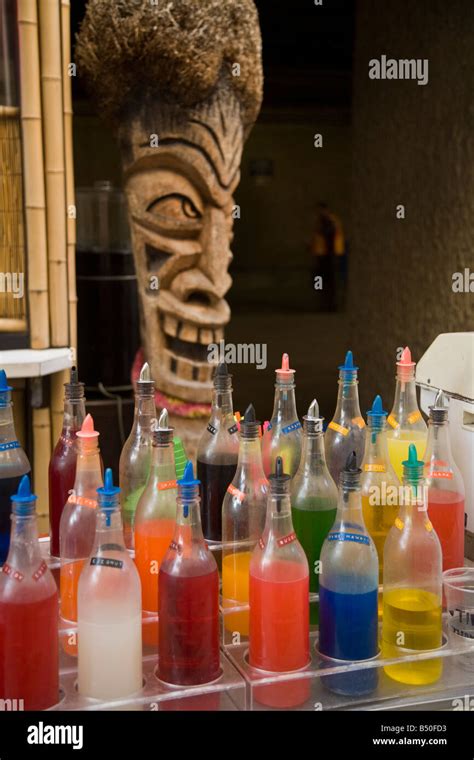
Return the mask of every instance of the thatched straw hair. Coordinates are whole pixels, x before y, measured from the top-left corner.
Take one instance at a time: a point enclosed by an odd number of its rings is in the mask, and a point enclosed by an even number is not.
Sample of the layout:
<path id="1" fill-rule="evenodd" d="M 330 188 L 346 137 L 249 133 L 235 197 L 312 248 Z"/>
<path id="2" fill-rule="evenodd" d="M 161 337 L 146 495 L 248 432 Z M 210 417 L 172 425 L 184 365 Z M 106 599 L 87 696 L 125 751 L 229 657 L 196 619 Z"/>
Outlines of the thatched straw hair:
<path id="1" fill-rule="evenodd" d="M 102 114 L 116 125 L 134 116 L 143 105 L 158 102 L 176 104 L 185 108 L 195 106 L 211 97 L 219 85 L 229 88 L 240 103 L 243 123 L 248 127 L 254 122 L 260 107 L 262 91 L 261 40 L 257 12 L 252 0 L 89 0 L 85 17 L 77 39 L 76 58 L 79 74 L 85 78 L 89 88 L 99 104 Z M 234 76 L 232 66 L 240 65 L 240 75 Z"/>

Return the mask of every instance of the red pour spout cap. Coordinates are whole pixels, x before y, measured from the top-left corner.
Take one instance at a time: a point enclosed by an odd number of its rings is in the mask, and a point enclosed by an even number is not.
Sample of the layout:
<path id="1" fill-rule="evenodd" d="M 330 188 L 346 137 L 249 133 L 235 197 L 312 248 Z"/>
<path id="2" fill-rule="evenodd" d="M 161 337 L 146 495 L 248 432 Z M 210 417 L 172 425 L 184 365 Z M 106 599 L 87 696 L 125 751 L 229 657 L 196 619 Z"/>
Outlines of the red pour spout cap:
<path id="1" fill-rule="evenodd" d="M 291 369 L 290 366 L 289 353 L 283 353 L 282 357 L 281 368 L 276 369 L 277 379 L 284 381 L 292 381 L 294 376 L 295 370 Z"/>
<path id="2" fill-rule="evenodd" d="M 416 365 L 412 360 L 410 348 L 407 345 L 403 350 L 400 360 L 397 363 L 397 375 L 399 379 L 406 382 L 407 381 L 413 379 L 414 373 L 414 369 Z"/>
<path id="3" fill-rule="evenodd" d="M 90 439 L 99 437 L 99 432 L 94 429 L 94 422 L 92 416 L 89 414 L 87 414 L 84 420 L 80 431 L 77 432 L 77 437 L 84 439 Z"/>

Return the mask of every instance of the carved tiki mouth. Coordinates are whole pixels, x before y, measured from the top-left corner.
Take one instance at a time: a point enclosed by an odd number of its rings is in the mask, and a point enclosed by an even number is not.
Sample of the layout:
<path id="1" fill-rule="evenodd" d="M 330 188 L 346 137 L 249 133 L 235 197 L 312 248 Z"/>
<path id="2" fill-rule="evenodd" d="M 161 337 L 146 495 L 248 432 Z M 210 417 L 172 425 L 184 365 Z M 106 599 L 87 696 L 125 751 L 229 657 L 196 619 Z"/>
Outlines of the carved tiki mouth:
<path id="1" fill-rule="evenodd" d="M 168 370 L 181 379 L 201 383 L 210 383 L 212 379 L 213 366 L 208 360 L 208 346 L 213 343 L 217 343 L 224 338 L 224 331 L 222 327 L 203 327 L 188 320 L 180 319 L 166 313 L 161 313 L 160 317 L 161 325 L 165 338 L 165 344 L 169 360 Z"/>

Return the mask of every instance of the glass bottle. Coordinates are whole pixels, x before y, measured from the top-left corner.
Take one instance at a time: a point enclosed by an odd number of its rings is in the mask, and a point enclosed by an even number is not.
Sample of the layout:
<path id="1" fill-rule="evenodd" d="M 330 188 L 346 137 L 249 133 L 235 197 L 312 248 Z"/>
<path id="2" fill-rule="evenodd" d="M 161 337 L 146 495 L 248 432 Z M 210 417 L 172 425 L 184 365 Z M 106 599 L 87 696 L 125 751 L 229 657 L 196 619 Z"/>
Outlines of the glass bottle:
<path id="1" fill-rule="evenodd" d="M 340 474 L 338 509 L 335 522 L 324 543 L 321 553 L 319 650 L 324 656 L 340 660 L 357 661 L 370 659 L 378 655 L 378 605 L 377 601 L 379 572 L 377 552 L 373 541 L 368 533 L 363 520 L 360 483 L 361 471 L 357 465 L 356 451 L 348 455 L 346 465 Z M 377 668 L 369 668 L 352 673 L 330 676 L 325 679 L 326 685 L 334 692 L 350 695 L 369 693 L 377 686 Z"/>
<path id="2" fill-rule="evenodd" d="M 415 362 L 412 361 L 410 349 L 406 346 L 402 353 L 400 360 L 396 365 L 397 369 L 395 396 L 392 410 L 387 419 L 388 427 L 387 432 L 388 452 L 394 471 L 401 482 L 403 475 L 403 461 L 408 457 L 408 448 L 411 443 L 415 445 L 421 457 L 425 450 L 427 435 L 427 427 L 418 406 L 415 379 Z"/>
<path id="3" fill-rule="evenodd" d="M 335 483 L 339 483 L 339 475 L 352 451 L 356 451 L 357 466 L 360 467 L 364 455 L 365 443 L 365 424 L 360 411 L 358 389 L 358 367 L 354 366 L 352 351 L 347 351 L 344 364 L 339 366 L 338 395 L 335 413 L 325 432 L 325 443 L 327 464 L 332 477 Z"/>
<path id="4" fill-rule="evenodd" d="M 382 409 L 382 398 L 378 394 L 374 400 L 372 407 L 367 413 L 367 432 L 364 458 L 362 464 L 361 490 L 363 517 L 367 530 L 375 545 L 379 561 L 379 584 L 383 584 L 383 556 L 385 540 L 398 514 L 398 497 L 400 484 L 389 459 L 386 437 L 386 422 L 387 412 Z M 382 614 L 382 596 L 379 594 L 379 614 Z"/>
<path id="5" fill-rule="evenodd" d="M 139 691 L 142 685 L 141 591 L 139 575 L 132 558 L 125 547 L 119 499 L 120 488 L 113 486 L 112 470 L 108 468 L 105 473 L 104 486 L 97 489 L 98 503 L 96 513 L 97 521 L 93 550 L 80 576 L 78 592 L 78 691 L 82 696 L 101 700 L 122 698 Z"/>
<path id="6" fill-rule="evenodd" d="M 301 455 L 302 436 L 301 425 L 297 414 L 295 396 L 295 384 L 294 380 L 295 370 L 289 368 L 289 355 L 285 353 L 282 356 L 282 363 L 281 368 L 275 370 L 276 374 L 274 405 L 270 423 L 266 426 L 262 441 L 263 464 L 265 473 L 267 476 L 274 471 L 277 456 L 281 456 L 284 462 L 287 473 L 293 477 L 298 467 Z"/>
<path id="7" fill-rule="evenodd" d="M 78 381 L 78 375 L 76 367 L 72 367 L 69 382 L 64 384 L 65 391 L 63 425 L 61 433 L 52 454 L 49 465 L 49 508 L 50 530 L 50 552 L 53 557 L 59 557 L 60 550 L 59 541 L 59 530 L 61 514 L 70 492 L 73 488 L 75 479 L 77 454 L 76 439 L 76 433 L 81 427 L 86 414 L 85 409 L 84 383 Z"/>
<path id="8" fill-rule="evenodd" d="M 250 598 L 249 663 L 252 667 L 271 672 L 282 672 L 298 670 L 306 667 L 309 661 L 309 571 L 307 558 L 293 530 L 290 499 L 290 476 L 283 472 L 283 459 L 278 455 L 275 464 L 275 472 L 269 477 L 270 489 L 268 500 L 265 529 L 253 552 L 250 564 Z M 256 697 L 260 703 L 275 707 L 293 707 L 305 701 L 309 695 L 309 682 L 302 680 L 283 684 L 258 687 Z"/>
<path id="9" fill-rule="evenodd" d="M 201 525 L 199 502 L 199 480 L 195 480 L 192 463 L 188 462 L 185 469 L 184 477 L 178 481 L 177 516 L 174 536 L 167 553 L 163 559 L 159 573 L 159 644 L 158 677 L 166 683 L 182 685 L 199 685 L 215 680 L 220 675 L 219 630 L 219 576 L 216 562 L 203 537 Z"/>
<path id="10" fill-rule="evenodd" d="M 158 610 L 158 577 L 159 569 L 173 537 L 175 528 L 177 488 L 173 440 L 174 429 L 168 425 L 168 411 L 163 409 L 152 439 L 152 464 L 147 484 L 138 502 L 135 519 L 135 562 L 140 576 L 142 592 L 142 607 L 145 612 L 151 613 L 156 617 Z M 143 638 L 145 644 L 156 647 L 158 643 L 158 622 L 148 621 L 144 617 Z"/>
<path id="11" fill-rule="evenodd" d="M 339 660 L 369 660 L 378 655 L 378 623 L 377 600 L 379 576 L 379 563 L 375 546 L 367 531 L 362 514 L 362 503 L 360 489 L 361 470 L 357 467 L 357 456 L 354 450 L 348 457 L 346 464 L 339 477 L 339 499 L 336 520 L 321 550 L 321 575 L 319 581 L 319 650 L 324 656 Z M 363 670 L 326 677 L 325 684 L 330 690 L 340 694 L 353 695 L 368 694 L 376 688 L 378 680 L 376 667 Z"/>
<path id="12" fill-rule="evenodd" d="M 0 370 L 0 565 L 5 562 L 9 550 L 10 534 L 11 496 L 17 492 L 22 476 L 29 473 L 31 469 L 28 459 L 17 438 L 14 425 L 12 409 L 11 394 L 12 389 L 8 384 L 5 370 Z"/>
<path id="13" fill-rule="evenodd" d="M 222 503 L 228 487 L 234 477 L 237 465 L 239 445 L 238 428 L 234 418 L 232 396 L 232 377 L 228 372 L 226 363 L 222 362 L 216 368 L 213 381 L 214 387 L 210 420 L 199 441 L 197 456 L 197 477 L 201 484 L 201 518 L 204 537 L 209 540 L 222 541 Z"/>
<path id="14" fill-rule="evenodd" d="M 315 594 L 319 592 L 320 553 L 324 541 L 335 520 L 338 500 L 338 491 L 326 465 L 323 429 L 323 418 L 319 416 L 319 408 L 315 398 L 303 419 L 303 445 L 300 463 L 291 485 L 292 516 L 296 534 L 305 552 L 309 564 L 310 592 Z M 310 624 L 317 624 L 319 619 L 319 604 L 313 601 L 310 605 Z"/>
<path id="15" fill-rule="evenodd" d="M 225 494 L 222 506 L 222 537 L 224 543 L 222 565 L 222 591 L 224 607 L 234 607 L 249 604 L 249 567 L 252 552 L 263 531 L 265 523 L 268 483 L 263 470 L 259 432 L 260 423 L 256 420 L 254 407 L 250 403 L 240 424 L 240 442 L 239 455 L 236 473 Z M 223 618 L 226 630 L 247 636 L 249 631 L 248 611 L 225 614 Z"/>
<path id="16" fill-rule="evenodd" d="M 67 622 L 77 622 L 77 591 L 80 574 L 94 544 L 96 524 L 97 490 L 103 484 L 100 454 L 98 443 L 99 432 L 94 429 L 94 421 L 90 414 L 87 414 L 80 431 L 76 433 L 78 450 L 74 488 L 63 509 L 60 524 L 60 615 Z M 77 642 L 74 633 L 70 639 L 61 640 L 65 651 L 72 655 L 77 655 Z"/>
<path id="17" fill-rule="evenodd" d="M 151 450 L 152 428 L 156 418 L 156 413 L 154 397 L 154 383 L 151 378 L 149 364 L 145 363 L 141 369 L 139 378 L 136 383 L 134 421 L 130 434 L 121 451 L 119 466 L 119 479 L 121 491 L 123 524 L 125 543 L 128 549 L 134 547 L 133 533 L 135 513 L 138 502 L 148 480 L 151 462 Z"/>
<path id="18" fill-rule="evenodd" d="M 35 506 L 37 497 L 31 493 L 29 475 L 23 475 L 16 494 L 11 497 L 12 503 L 11 538 L 8 556 L 0 574 L 0 699 L 11 700 L 16 710 L 43 710 L 51 707 L 59 701 L 58 626 L 58 595 L 55 581 L 42 556 L 38 540 L 37 520 Z"/>
<path id="19" fill-rule="evenodd" d="M 428 516 L 426 485 L 423 474 L 424 461 L 418 460 L 416 447 L 410 443 L 408 459 L 403 462 L 404 475 L 399 514 L 387 537 L 384 550 L 384 578 L 382 636 L 383 656 L 389 658 L 411 655 L 418 650 L 430 650 L 442 646 L 442 560 L 441 545 Z M 385 673 L 396 681 L 411 685 L 424 685 L 436 682 L 442 674 L 442 658 L 428 659 L 384 666 Z"/>
<path id="20" fill-rule="evenodd" d="M 464 566 L 464 512 L 465 494 L 463 478 L 454 460 L 451 450 L 448 415 L 444 394 L 440 390 L 433 405 L 430 409 L 424 471 L 428 489 L 428 514 L 441 544 L 443 559 L 443 571 Z"/>

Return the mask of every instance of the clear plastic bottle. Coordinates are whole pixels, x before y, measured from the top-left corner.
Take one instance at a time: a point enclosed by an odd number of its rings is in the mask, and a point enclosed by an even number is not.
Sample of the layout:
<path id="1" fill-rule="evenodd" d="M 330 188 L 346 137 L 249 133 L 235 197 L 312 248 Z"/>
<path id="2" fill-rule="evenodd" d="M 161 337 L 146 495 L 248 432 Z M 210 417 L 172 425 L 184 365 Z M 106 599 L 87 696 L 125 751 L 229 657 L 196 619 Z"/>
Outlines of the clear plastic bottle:
<path id="1" fill-rule="evenodd" d="M 8 384 L 6 375 L 4 370 L 0 370 L 0 565 L 5 562 L 9 550 L 10 534 L 11 496 L 17 492 L 22 476 L 29 473 L 31 469 L 30 464 L 26 455 L 17 439 L 13 418 L 11 396 L 12 389 Z"/>
<path id="2" fill-rule="evenodd" d="M 344 364 L 339 366 L 339 378 L 338 382 L 339 388 L 336 409 L 334 415 L 325 432 L 325 444 L 327 464 L 332 477 L 335 483 L 339 483 L 339 475 L 352 451 L 356 451 L 357 466 L 360 467 L 364 455 L 366 430 L 364 421 L 360 411 L 358 389 L 358 367 L 354 366 L 352 351 L 347 351 Z"/>
<path id="3" fill-rule="evenodd" d="M 70 492 L 73 488 L 75 479 L 77 454 L 76 439 L 76 434 L 80 429 L 86 415 L 84 391 L 84 383 L 78 381 L 77 369 L 72 366 L 69 384 L 65 383 L 64 411 L 62 431 L 54 449 L 49 464 L 49 507 L 50 529 L 50 552 L 53 557 L 59 557 L 60 550 L 59 541 L 60 543 L 59 531 L 61 515 Z"/>
<path id="4" fill-rule="evenodd" d="M 442 646 L 442 560 L 441 545 L 428 516 L 426 485 L 423 474 L 423 461 L 418 460 L 416 447 L 410 443 L 408 458 L 403 464 L 404 470 L 403 489 L 399 514 L 387 537 L 384 550 L 384 578 L 382 636 L 383 656 L 389 658 L 412 654 L 417 650 L 430 650 Z M 398 682 L 411 685 L 424 685 L 436 682 L 442 674 L 442 658 L 428 659 L 384 666 L 385 673 Z"/>
<path id="5" fill-rule="evenodd" d="M 284 462 L 287 473 L 293 478 L 299 465 L 301 455 L 302 437 L 301 424 L 298 418 L 295 397 L 295 384 L 294 380 L 295 370 L 289 368 L 289 355 L 285 353 L 282 357 L 282 367 L 275 370 L 276 374 L 274 405 L 270 423 L 266 426 L 262 441 L 262 450 L 264 471 L 267 476 L 274 471 L 276 459 L 280 455 Z"/>
<path id="6" fill-rule="evenodd" d="M 199 502 L 199 480 L 194 479 L 192 462 L 188 462 L 182 479 L 178 480 L 177 517 L 174 536 L 159 572 L 159 643 L 158 676 L 164 682 L 181 685 L 200 685 L 214 680 L 220 675 L 219 630 L 219 578 L 217 564 L 203 537 L 201 525 Z"/>
<path id="7" fill-rule="evenodd" d="M 113 485 L 112 469 L 105 471 L 104 486 L 98 489 L 97 524 L 93 549 L 80 577 L 78 589 L 78 691 L 82 696 L 98 699 L 116 699 L 130 695 L 140 690 L 142 685 L 141 590 L 138 572 L 124 544 L 119 498 L 120 489 Z"/>
<path id="8" fill-rule="evenodd" d="M 352 452 L 348 457 L 346 465 L 340 474 L 338 511 L 335 522 L 324 543 L 321 555 L 319 634 L 319 650 L 324 656 L 341 660 L 357 661 L 371 659 L 378 654 L 378 581 L 379 575 L 377 551 L 364 523 L 362 511 L 360 484 L 361 471 L 358 467 L 356 453 Z M 325 684 L 334 692 L 350 695 L 369 693 L 377 686 L 377 668 L 370 668 L 353 673 L 325 677 Z"/>
<path id="9" fill-rule="evenodd" d="M 305 553 L 296 536 L 292 523 L 290 497 L 290 476 L 284 473 L 282 457 L 276 456 L 275 471 L 269 478 L 270 486 L 265 529 L 253 552 L 250 564 L 250 608 L 249 663 L 252 667 L 273 672 L 283 672 L 299 670 L 307 666 L 309 661 L 309 568 Z M 260 703 L 273 707 L 294 707 L 304 702 L 309 695 L 309 683 L 304 680 L 283 684 L 258 687 L 256 697 Z"/>
<path id="10" fill-rule="evenodd" d="M 222 503 L 228 487 L 234 477 L 237 465 L 239 446 L 238 427 L 234 418 L 232 396 L 232 377 L 228 372 L 226 363 L 221 362 L 216 369 L 213 381 L 214 387 L 210 420 L 200 439 L 197 454 L 197 477 L 201 484 L 201 514 L 203 534 L 207 540 L 222 541 Z"/>
<path id="11" fill-rule="evenodd" d="M 310 592 L 315 593 L 319 592 L 320 552 L 325 539 L 335 520 L 338 500 L 338 491 L 326 465 L 323 429 L 323 418 L 319 416 L 319 408 L 315 398 L 303 419 L 303 444 L 300 465 L 292 481 L 291 490 L 292 517 L 296 534 L 305 552 L 309 564 Z M 310 605 L 310 624 L 317 624 L 319 619 L 319 604 L 313 601 Z"/>
<path id="12" fill-rule="evenodd" d="M 415 370 L 416 364 L 412 361 L 410 349 L 406 346 L 399 361 L 396 365 L 397 369 L 395 396 L 392 410 L 387 419 L 388 426 L 387 433 L 388 451 L 392 466 L 397 476 L 401 482 L 403 475 L 403 461 L 407 459 L 409 445 L 413 443 L 416 447 L 419 455 L 423 456 L 425 450 L 427 435 L 427 427 L 418 406 L 415 379 Z"/>
<path id="13" fill-rule="evenodd" d="M 361 489 L 363 516 L 366 527 L 375 545 L 379 561 L 379 583 L 383 584 L 383 558 L 384 546 L 387 535 L 397 517 L 399 502 L 398 496 L 400 483 L 393 469 L 389 458 L 386 437 L 386 422 L 387 412 L 383 410 L 381 396 L 377 395 L 374 400 L 372 407 L 367 413 L 367 432 L 364 458 L 362 464 Z M 382 598 L 379 594 L 379 614 L 382 614 Z"/>
<path id="14" fill-rule="evenodd" d="M 222 572 L 222 591 L 224 608 L 248 604 L 249 598 L 249 567 L 252 552 L 263 531 L 265 523 L 268 485 L 263 469 L 259 433 L 259 423 L 256 419 L 253 405 L 249 405 L 240 424 L 240 446 L 237 468 L 234 478 L 225 495 L 222 507 L 222 535 L 224 544 L 231 544 L 223 547 Z M 247 636 L 249 631 L 248 610 L 224 615 L 224 624 L 227 630 Z"/>
<path id="15" fill-rule="evenodd" d="M 81 428 L 77 433 L 78 452 L 74 488 L 63 510 L 60 523 L 60 615 L 66 622 L 77 622 L 77 591 L 80 574 L 94 544 L 96 524 L 97 490 L 103 484 L 100 454 L 98 443 L 99 432 L 94 429 L 93 418 L 88 413 Z M 73 633 L 72 638 L 61 641 L 65 651 L 72 655 L 77 655 L 77 642 Z"/>
<path id="16" fill-rule="evenodd" d="M 16 700 L 16 706 L 9 709 L 26 710 L 42 710 L 54 706 L 59 700 L 58 627 L 58 595 L 55 581 L 42 556 L 38 540 L 37 520 L 35 506 L 37 497 L 31 493 L 29 477 L 25 475 L 21 480 L 16 494 L 12 498 L 11 541 L 7 560 L 0 575 L 0 699 L 5 700 Z"/>
<path id="17" fill-rule="evenodd" d="M 123 525 L 126 548 L 133 548 L 134 542 L 133 534 L 135 513 L 138 502 L 147 482 L 150 470 L 151 456 L 152 427 L 156 420 L 156 413 L 154 397 L 154 383 L 151 378 L 149 364 L 145 363 L 141 369 L 139 378 L 136 383 L 134 421 L 130 434 L 122 449 L 119 466 L 119 479 L 121 491 Z"/>
<path id="18" fill-rule="evenodd" d="M 443 558 L 443 571 L 464 566 L 464 520 L 465 490 L 462 476 L 453 458 L 450 441 L 448 415 L 444 394 L 440 391 L 437 395 L 434 406 L 430 408 L 424 472 L 428 488 L 428 515 L 441 543 Z"/>
<path id="19" fill-rule="evenodd" d="M 152 441 L 152 464 L 147 484 L 138 502 L 135 519 L 135 562 L 140 576 L 142 591 L 142 609 L 147 612 L 157 614 L 158 610 L 158 577 L 159 569 L 173 537 L 175 528 L 177 488 L 174 456 L 173 435 L 174 429 L 168 425 L 168 412 L 163 408 Z M 145 620 L 143 627 L 143 640 L 147 645 L 158 647 L 158 623 Z"/>

